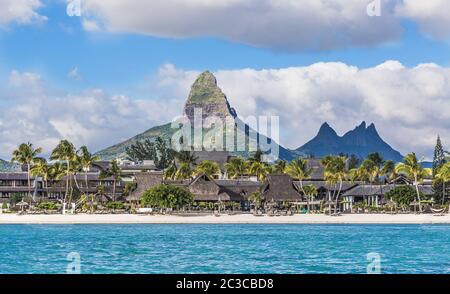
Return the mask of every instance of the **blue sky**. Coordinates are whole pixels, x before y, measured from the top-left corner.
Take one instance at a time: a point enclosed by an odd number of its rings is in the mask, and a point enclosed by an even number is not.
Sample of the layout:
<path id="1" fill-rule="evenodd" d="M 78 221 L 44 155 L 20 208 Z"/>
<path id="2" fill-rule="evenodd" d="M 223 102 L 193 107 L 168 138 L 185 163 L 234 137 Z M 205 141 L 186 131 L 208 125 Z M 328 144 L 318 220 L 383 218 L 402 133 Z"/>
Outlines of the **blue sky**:
<path id="1" fill-rule="evenodd" d="M 6 31 L 1 32 L 0 64 L 2 64 L 2 74 L 6 76 L 11 68 L 23 71 L 39 71 L 47 80 L 65 88 L 73 89 L 85 87 L 100 87 L 112 90 L 126 91 L 129 86 L 140 82 L 143 78 L 155 74 L 161 65 L 167 63 L 174 63 L 180 68 L 194 70 L 217 70 L 247 68 L 260 69 L 305 66 L 318 62 L 337 61 L 363 68 L 375 66 L 387 60 L 397 60 L 409 67 L 422 63 L 432 62 L 446 67 L 450 64 L 449 43 L 432 39 L 419 33 L 416 24 L 406 20 L 402 23 L 404 32 L 400 40 L 372 47 L 350 48 L 322 51 L 283 52 L 267 48 L 260 48 L 210 37 L 200 37 L 184 39 L 163 38 L 122 33 L 114 34 L 107 32 L 86 32 L 81 25 L 80 17 L 66 15 L 66 3 L 54 2 L 38 11 L 49 18 L 46 22 L 35 26 L 27 26 L 13 25 Z M 77 83 L 67 79 L 67 74 L 74 66 L 78 68 L 84 79 Z"/>
<path id="2" fill-rule="evenodd" d="M 300 11 L 291 18 L 286 14 L 286 28 L 291 27 L 298 20 L 300 29 L 291 31 L 281 26 L 279 31 L 270 32 L 272 27 L 278 27 L 283 18 L 276 18 L 277 12 L 266 2 L 269 17 L 274 15 L 274 23 L 260 30 L 267 30 L 267 34 L 261 34 L 245 21 L 249 17 L 241 16 L 222 25 L 220 15 L 235 15 L 241 1 L 230 1 L 215 17 L 217 23 L 206 29 L 180 14 L 179 23 L 175 9 L 170 10 L 167 19 L 159 20 L 155 15 L 147 17 L 146 12 L 134 11 L 132 6 L 126 8 L 125 0 L 116 7 L 106 6 L 97 0 L 87 0 L 82 16 L 69 17 L 66 12 L 66 0 L 20 0 L 24 7 L 28 6 L 32 13 L 24 16 L 6 15 L 4 21 L 0 20 L 0 80 L 7 88 L 11 87 L 11 76 L 14 72 L 22 79 L 26 73 L 35 73 L 43 89 L 35 90 L 45 97 L 52 97 L 81 95 L 94 89 L 100 89 L 107 102 L 116 95 L 123 95 L 131 101 L 167 99 L 171 101 L 181 101 L 188 88 L 177 92 L 171 89 L 187 85 L 197 73 L 207 69 L 214 72 L 223 72 L 225 89 L 239 97 L 240 93 L 230 85 L 231 74 L 245 74 L 244 68 L 263 75 L 263 69 L 278 71 L 289 68 L 308 68 L 319 62 L 340 62 L 349 67 L 355 66 L 361 69 L 371 69 L 390 60 L 395 60 L 408 70 L 422 63 L 434 63 L 440 67 L 443 76 L 447 77 L 447 69 L 450 65 L 450 45 L 448 32 L 441 33 L 435 26 L 447 25 L 446 18 L 441 15 L 446 8 L 435 8 L 434 22 L 430 24 L 420 13 L 420 5 L 411 1 L 382 1 L 387 10 L 378 21 L 359 16 L 359 4 L 352 10 L 356 20 L 365 22 L 360 25 L 368 31 L 367 36 L 355 27 L 355 20 L 343 21 L 336 25 L 336 31 L 331 31 L 335 25 L 328 26 L 313 19 L 302 20 L 303 13 L 321 16 L 319 11 Z M 354 120 L 341 123 L 339 118 L 324 115 L 324 118 L 315 119 L 309 130 L 295 142 L 285 142 L 291 148 L 312 136 L 323 119 L 329 119 L 341 133 L 357 124 L 364 116 L 354 115 Z M 161 69 L 170 64 L 178 74 L 183 74 L 178 83 L 171 82 L 169 90 L 156 86 L 161 79 Z M 448 125 L 439 125 L 434 133 L 415 145 L 419 150 L 428 155 L 432 149 L 431 142 L 439 132 L 449 136 Z M 12 110 L 24 101 L 17 100 L 15 89 L 0 91 L 0 104 Z M 152 126 L 146 125 L 136 129 L 121 133 L 105 143 L 92 142 L 93 148 L 99 148 Z M 412 132 L 416 127 L 413 120 L 385 117 L 386 125 L 395 121 Z M 380 120 L 379 126 L 402 152 L 406 152 L 405 140 L 395 140 Z M 196 0 L 191 0 L 192 6 L 186 4 L 186 15 L 192 7 L 196 13 L 204 13 L 206 18 L 213 12 L 204 7 L 196 7 Z M 150 12 L 154 4 L 159 9 L 172 9 L 161 1 L 143 1 Z M 255 106 L 264 105 L 264 95 L 253 93 L 245 93 L 255 99 Z M 440 103 L 450 102 L 446 88 L 436 96 Z M 49 143 L 64 135 L 55 127 L 47 132 L 53 134 Z M 167 118 L 159 116 L 148 120 L 147 124 L 155 124 Z M 84 24 L 88 21 L 97 24 L 99 29 L 90 29 Z M 433 130 L 433 125 L 426 125 L 421 134 Z M 300 126 L 295 125 L 287 126 L 286 134 Z M 1 0 L 0 5 L 12 5 L 12 0 Z M 388 111 L 384 110 L 368 118 L 383 116 Z M 69 72 L 77 69 L 77 76 L 69 77 Z M 246 112 L 256 111 L 264 113 L 265 109 L 250 109 Z M 17 142 L 11 142 L 4 148 L 9 149 Z M 240 32 L 238 25 L 249 27 Z M 342 34 L 341 38 L 333 39 L 334 34 Z M 434 0 L 436 6 L 445 2 Z M 305 10 L 311 1 L 305 0 Z M 324 48 L 321 43 L 328 43 L 327 38 L 331 40 Z M 46 119 L 51 123 L 54 119 L 50 116 Z M 288 36 L 279 36 L 284 30 Z M 231 102 L 240 105 L 233 97 Z M 340 11 L 332 11 L 339 17 Z M 304 41 L 291 42 L 297 38 Z M 139 3 L 133 0 L 130 5 Z M 294 10 L 288 6 L 286 11 Z"/>

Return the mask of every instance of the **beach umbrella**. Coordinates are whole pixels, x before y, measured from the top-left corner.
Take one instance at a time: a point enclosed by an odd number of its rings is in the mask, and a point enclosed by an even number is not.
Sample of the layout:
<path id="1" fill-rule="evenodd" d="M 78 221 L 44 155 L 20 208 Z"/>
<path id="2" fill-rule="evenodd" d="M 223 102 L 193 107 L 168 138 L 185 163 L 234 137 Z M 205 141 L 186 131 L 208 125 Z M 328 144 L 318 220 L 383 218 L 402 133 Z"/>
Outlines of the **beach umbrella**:
<path id="1" fill-rule="evenodd" d="M 26 206 L 30 206 L 29 205 L 27 202 L 21 201 L 15 205 L 21 207 L 22 211 L 23 211 Z"/>

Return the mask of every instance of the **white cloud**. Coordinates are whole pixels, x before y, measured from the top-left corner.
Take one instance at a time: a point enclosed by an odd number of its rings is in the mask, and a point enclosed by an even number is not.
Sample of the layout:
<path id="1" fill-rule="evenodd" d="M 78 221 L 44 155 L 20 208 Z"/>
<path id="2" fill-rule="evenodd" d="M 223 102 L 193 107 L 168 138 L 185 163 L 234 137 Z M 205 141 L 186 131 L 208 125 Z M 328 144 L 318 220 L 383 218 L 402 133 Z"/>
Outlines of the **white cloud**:
<path id="1" fill-rule="evenodd" d="M 37 10 L 43 6 L 41 0 L 0 0 L 0 27 L 8 25 L 9 23 L 28 24 L 47 20 L 47 17 L 39 14 Z"/>
<path id="2" fill-rule="evenodd" d="M 375 123 L 380 134 L 388 143 L 403 153 L 413 151 L 431 158 L 437 134 L 441 136 L 444 144 L 450 149 L 450 69 L 433 64 L 424 64 L 409 68 L 396 61 L 387 61 L 379 66 L 363 69 L 341 63 L 317 63 L 309 66 L 258 70 L 250 69 L 222 70 L 215 72 L 219 85 L 226 94 L 231 104 L 242 118 L 252 115 L 276 115 L 280 117 L 281 131 L 280 140 L 282 145 L 292 148 L 299 147 L 314 136 L 323 122 L 327 120 L 340 134 L 353 128 L 363 120 Z M 68 138 L 78 145 L 86 144 L 95 151 L 129 138 L 153 126 L 170 121 L 181 112 L 191 84 L 200 72 L 182 70 L 170 64 L 163 65 L 155 78 L 153 89 L 165 94 L 135 99 L 121 95 L 109 95 L 98 89 L 92 89 L 76 94 L 59 95 L 48 92 L 38 74 L 13 72 L 11 76 L 20 77 L 21 85 L 26 88 L 25 80 L 32 85 L 39 76 L 41 90 L 29 95 L 19 92 L 18 102 L 0 109 L 0 157 L 9 157 L 12 150 L 21 142 L 30 141 L 50 151 L 61 138 Z"/>
<path id="3" fill-rule="evenodd" d="M 429 36 L 438 39 L 450 40 L 450 1 L 446 0 L 429 0 L 425 1 L 411 0 L 403 0 L 403 2 L 398 5 L 396 10 L 399 17 L 403 17 L 415 21 L 419 26 L 420 30 Z"/>
<path id="4" fill-rule="evenodd" d="M 324 50 L 343 47 L 366 46 L 388 42 L 398 39 L 402 30 L 399 20 L 395 17 L 393 2 L 386 0 L 381 0 L 382 13 L 380 17 L 368 17 L 366 6 L 372 1 L 350 0 L 305 0 L 301 1 L 291 0 L 233 0 L 217 1 L 195 0 L 168 0 L 154 1 L 130 0 L 126 1 L 118 0 L 85 0 L 83 10 L 84 21 L 94 22 L 97 29 L 99 21 L 110 32 L 127 32 L 164 37 L 182 38 L 212 36 L 260 47 L 266 47 L 285 51 L 306 50 Z M 90 30 L 91 25 L 85 28 Z"/>
<path id="5" fill-rule="evenodd" d="M 65 138 L 70 139 L 76 146 L 87 145 L 96 151 L 118 142 L 124 140 L 180 113 L 179 105 L 180 101 L 168 99 L 163 101 L 159 100 L 132 99 L 121 95 L 109 95 L 98 89 L 89 89 L 77 94 L 61 94 L 50 92 L 41 80 L 40 85 L 41 91 L 35 92 L 31 95 L 27 92 L 18 91 L 14 98 L 18 100 L 10 99 L 8 105 L 0 107 L 0 158 L 9 158 L 12 151 L 22 142 L 31 141 L 37 146 L 43 147 L 47 154 L 54 148 L 60 139 Z M 35 78 L 27 77 L 40 77 L 36 74 L 13 71 L 11 74 L 13 82 L 8 86 L 16 90 L 18 86 L 25 88 L 36 85 Z"/>
<path id="6" fill-rule="evenodd" d="M 296 148 L 303 144 L 314 136 L 323 122 L 328 121 L 340 134 L 353 128 L 362 121 L 374 122 L 382 138 L 403 153 L 414 151 L 420 154 L 431 156 L 437 134 L 440 134 L 445 144 L 450 148 L 450 103 L 450 69 L 433 64 L 424 64 L 411 68 L 407 68 L 397 61 L 388 61 L 374 68 L 362 69 L 341 63 L 318 63 L 305 67 L 295 67 L 279 69 L 256 70 L 252 69 L 228 70 L 215 72 L 219 85 L 226 94 L 231 104 L 237 111 L 239 116 L 262 115 L 279 115 L 282 130 L 281 144 L 291 148 Z M 170 81 L 181 97 L 186 97 L 189 89 L 186 85 L 191 84 L 198 72 L 180 70 L 166 65 L 170 70 L 164 70 L 165 75 L 160 80 Z"/>

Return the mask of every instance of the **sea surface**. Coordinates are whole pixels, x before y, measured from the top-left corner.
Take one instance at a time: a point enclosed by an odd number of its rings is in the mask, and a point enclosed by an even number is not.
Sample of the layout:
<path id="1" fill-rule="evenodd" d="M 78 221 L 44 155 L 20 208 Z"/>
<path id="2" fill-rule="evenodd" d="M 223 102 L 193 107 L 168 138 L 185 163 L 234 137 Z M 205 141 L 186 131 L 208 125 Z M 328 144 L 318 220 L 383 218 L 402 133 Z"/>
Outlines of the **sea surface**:
<path id="1" fill-rule="evenodd" d="M 159 225 L 0 225 L 0 273 L 198 273 L 365 273 L 369 272 L 392 273 L 450 273 L 450 225 L 240 225 L 207 224 L 197 225 Z"/>

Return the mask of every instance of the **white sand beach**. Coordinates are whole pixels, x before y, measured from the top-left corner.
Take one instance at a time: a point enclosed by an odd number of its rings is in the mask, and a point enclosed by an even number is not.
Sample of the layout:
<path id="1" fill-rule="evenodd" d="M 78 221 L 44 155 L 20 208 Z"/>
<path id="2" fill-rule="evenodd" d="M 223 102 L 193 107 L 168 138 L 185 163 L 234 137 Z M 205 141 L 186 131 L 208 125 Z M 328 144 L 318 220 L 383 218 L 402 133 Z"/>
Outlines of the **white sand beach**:
<path id="1" fill-rule="evenodd" d="M 225 215 L 217 216 L 212 215 L 192 216 L 160 215 L 111 214 L 86 214 L 64 215 L 32 215 L 0 214 L 0 224 L 210 224 L 302 224 L 450 224 L 450 214 L 441 215 L 425 214 L 397 214 L 393 215 L 389 214 L 350 214 L 338 216 L 330 216 L 319 214 L 284 216 L 254 216 L 250 214 Z"/>

